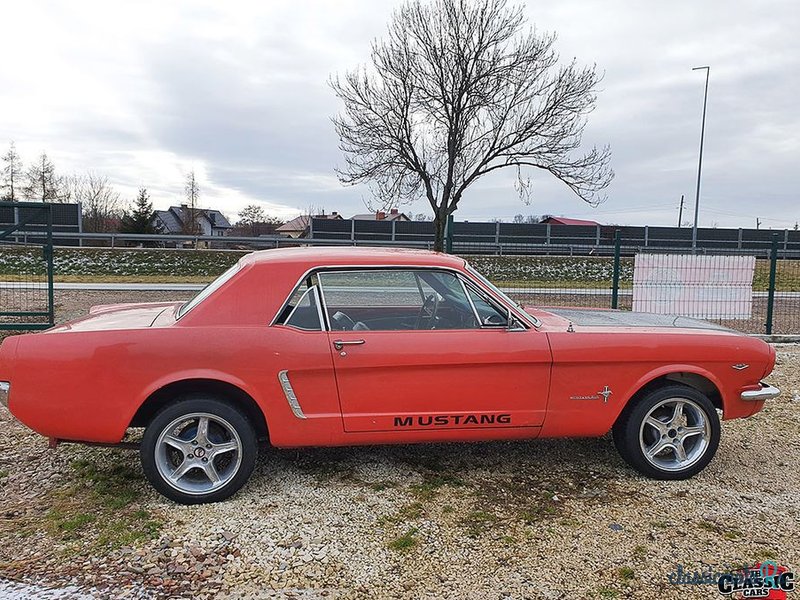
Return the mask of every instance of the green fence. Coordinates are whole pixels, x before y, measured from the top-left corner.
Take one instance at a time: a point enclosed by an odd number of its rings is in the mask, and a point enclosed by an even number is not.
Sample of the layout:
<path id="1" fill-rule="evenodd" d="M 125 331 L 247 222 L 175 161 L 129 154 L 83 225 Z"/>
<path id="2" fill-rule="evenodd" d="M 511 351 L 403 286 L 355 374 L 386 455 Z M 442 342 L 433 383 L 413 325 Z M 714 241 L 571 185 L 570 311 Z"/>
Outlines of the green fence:
<path id="1" fill-rule="evenodd" d="M 54 324 L 52 205 L 41 203 L 0 202 L 0 253 L 4 260 L 2 280 L 0 284 L 0 330 L 37 330 L 49 328 Z"/>
<path id="2" fill-rule="evenodd" d="M 570 307 L 633 310 L 682 314 L 716 322 L 739 331 L 762 334 L 800 334 L 800 253 L 783 251 L 777 238 L 769 249 L 698 251 L 627 247 L 617 238 L 613 251 L 605 256 L 558 254 L 558 248 L 551 248 L 551 254 L 534 256 L 488 256 L 479 252 L 466 254 L 467 260 L 513 298 L 527 305 L 539 307 Z M 639 260 L 640 275 L 648 257 L 661 256 L 654 262 L 663 272 L 658 284 L 639 280 L 634 286 L 635 266 Z M 692 269 L 697 277 L 706 278 L 687 282 L 679 276 L 687 255 L 700 257 L 699 266 Z"/>

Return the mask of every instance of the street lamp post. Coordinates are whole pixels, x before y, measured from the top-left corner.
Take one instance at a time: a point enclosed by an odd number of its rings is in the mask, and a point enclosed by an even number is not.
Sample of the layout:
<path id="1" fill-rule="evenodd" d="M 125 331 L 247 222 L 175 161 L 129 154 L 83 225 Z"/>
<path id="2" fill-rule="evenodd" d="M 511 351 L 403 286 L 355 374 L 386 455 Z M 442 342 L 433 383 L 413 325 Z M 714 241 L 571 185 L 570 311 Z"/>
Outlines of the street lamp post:
<path id="1" fill-rule="evenodd" d="M 703 154 L 704 136 L 708 89 L 710 70 L 710 66 L 694 67 L 692 70 L 706 70 L 706 76 L 703 107 L 698 167 L 696 189 L 696 196 L 694 216 L 694 221 L 692 235 L 692 244 L 693 252 L 696 248 L 697 242 L 697 235 L 699 208 L 700 191 L 702 160 Z"/>

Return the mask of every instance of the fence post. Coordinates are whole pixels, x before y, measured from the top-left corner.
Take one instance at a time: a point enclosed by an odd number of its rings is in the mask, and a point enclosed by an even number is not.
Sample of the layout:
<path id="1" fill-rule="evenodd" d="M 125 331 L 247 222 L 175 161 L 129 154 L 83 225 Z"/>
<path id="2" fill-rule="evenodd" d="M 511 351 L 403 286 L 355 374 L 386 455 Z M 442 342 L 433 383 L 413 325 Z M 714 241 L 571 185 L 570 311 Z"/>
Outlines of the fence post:
<path id="1" fill-rule="evenodd" d="M 767 309 L 766 321 L 765 326 L 767 335 L 771 335 L 773 328 L 773 317 L 776 281 L 776 275 L 778 248 L 778 234 L 773 234 L 770 261 L 769 284 L 768 292 Z"/>
<path id="2" fill-rule="evenodd" d="M 46 252 L 48 292 L 48 318 L 50 326 L 54 325 L 54 283 L 53 279 L 54 275 L 53 238 L 53 231 L 52 206 L 48 206 L 46 211 L 47 217 Z"/>
<path id="3" fill-rule="evenodd" d="M 397 221 L 392 219 L 391 223 L 392 227 L 391 228 L 391 241 L 394 242 L 396 241 L 396 225 Z"/>
<path id="4" fill-rule="evenodd" d="M 620 264 L 621 242 L 620 229 L 615 230 L 615 239 L 614 258 L 613 269 L 612 290 L 611 309 L 618 309 L 618 298 L 619 286 Z"/>
<path id="5" fill-rule="evenodd" d="M 445 242 L 445 252 L 452 253 L 453 249 L 454 223 L 454 216 L 452 215 L 448 215 L 446 223 Z"/>

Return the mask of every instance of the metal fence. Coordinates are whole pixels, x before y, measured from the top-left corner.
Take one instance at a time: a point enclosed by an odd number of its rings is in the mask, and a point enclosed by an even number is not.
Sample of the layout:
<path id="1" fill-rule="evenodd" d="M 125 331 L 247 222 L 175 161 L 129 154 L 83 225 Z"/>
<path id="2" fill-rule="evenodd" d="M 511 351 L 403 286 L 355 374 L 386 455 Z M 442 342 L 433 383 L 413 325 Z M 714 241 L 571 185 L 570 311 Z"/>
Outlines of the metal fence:
<path id="1" fill-rule="evenodd" d="M 634 304 L 634 266 L 643 256 L 666 253 L 674 263 L 661 264 L 663 271 L 675 270 L 682 256 L 692 252 L 683 248 L 643 246 L 627 243 L 621 229 L 617 238 L 599 246 L 572 244 L 515 245 L 503 242 L 500 254 L 494 241 L 484 242 L 453 239 L 452 252 L 466 257 L 480 271 L 515 298 L 535 306 L 562 306 L 653 310 L 653 305 Z M 698 313 L 696 307 L 704 304 L 695 300 L 692 314 L 750 333 L 800 334 L 800 250 L 786 250 L 784 233 L 774 234 L 766 246 L 755 248 L 698 248 L 695 254 L 708 258 L 708 281 L 662 281 L 660 287 L 661 300 L 669 299 L 689 287 L 696 296 L 709 300 L 709 311 Z M 167 238 L 175 248 L 162 250 L 157 262 L 164 274 L 189 274 L 211 278 L 236 261 L 243 252 L 255 249 L 305 245 L 342 245 L 431 247 L 428 241 L 294 239 L 270 237 L 248 238 L 197 236 L 148 236 L 121 234 L 62 234 L 72 240 L 109 241 L 119 249 L 120 261 L 107 249 L 56 248 L 57 267 L 62 264 L 61 274 L 96 275 L 118 275 L 124 252 L 142 259 L 136 263 L 148 262 L 151 249 L 134 249 L 149 246 Z M 733 256 L 752 257 L 753 265 L 749 272 L 747 310 L 735 314 L 724 309 L 727 302 L 741 302 L 741 287 L 725 291 L 727 279 L 719 277 L 728 267 L 723 258 Z M 37 281 L 44 282 L 45 265 L 18 274 L 14 281 L 36 274 Z M 17 230 L 7 238 L 21 240 L 16 249 L 24 247 L 25 232 Z M 33 299 L 20 297 L 15 309 L 34 305 Z M 208 244 L 224 242 L 225 251 L 208 250 Z M 25 258 L 29 262 L 42 261 L 43 254 L 34 252 L 35 258 Z M 10 264 L 9 252 L 2 251 L 0 260 Z M 68 271 L 76 264 L 87 270 L 80 273 Z M 6 266 L 2 273 L 15 273 Z M 28 243 L 27 248 L 42 248 Z M 0 285 L 15 285 L 12 280 Z M 13 251 L 15 246 L 3 245 Z"/>
<path id="2" fill-rule="evenodd" d="M 0 202 L 0 221 L 7 223 L 0 226 L 0 264 L 3 274 L 0 284 L 0 329 L 13 330 L 32 330 L 49 328 L 54 322 L 53 273 L 53 205 L 41 203 L 16 203 Z M 15 241 L 20 233 L 32 236 L 28 241 Z M 13 220 L 8 218 L 13 210 Z"/>
<path id="3" fill-rule="evenodd" d="M 783 252 L 777 238 L 765 249 L 708 251 L 697 253 L 679 249 L 640 248 L 622 245 L 621 237 L 606 256 L 589 254 L 493 256 L 480 253 L 468 253 L 466 257 L 469 262 L 513 298 L 525 304 L 540 307 L 575 307 L 631 310 L 685 315 L 712 321 L 742 332 L 764 334 L 800 334 L 800 252 Z M 690 266 L 685 257 L 692 257 Z"/>
<path id="4" fill-rule="evenodd" d="M 546 254 L 551 246 L 572 246 L 574 253 L 594 251 L 601 252 L 613 248 L 615 235 L 619 233 L 624 248 L 692 248 L 692 228 L 588 225 L 535 224 L 453 221 L 451 228 L 454 251 L 467 251 L 484 254 Z M 311 222 L 310 237 L 316 240 L 364 243 L 369 242 L 424 245 L 433 243 L 434 227 L 432 222 L 412 221 L 375 221 L 314 218 Z M 773 237 L 777 232 L 780 250 L 800 252 L 800 230 L 780 230 L 709 228 L 698 228 L 697 248 L 708 250 L 768 250 L 771 246 Z"/>

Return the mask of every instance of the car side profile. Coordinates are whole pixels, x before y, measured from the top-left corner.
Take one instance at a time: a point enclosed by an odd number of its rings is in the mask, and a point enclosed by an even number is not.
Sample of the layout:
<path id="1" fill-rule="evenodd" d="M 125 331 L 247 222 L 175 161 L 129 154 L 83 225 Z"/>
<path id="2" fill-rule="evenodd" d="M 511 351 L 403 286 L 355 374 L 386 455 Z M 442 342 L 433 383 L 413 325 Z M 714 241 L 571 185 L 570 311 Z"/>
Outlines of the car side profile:
<path id="1" fill-rule="evenodd" d="M 460 258 L 434 252 L 372 248 L 292 248 L 249 253 L 190 301 L 96 306 L 86 316 L 39 333 L 8 337 L 0 347 L 0 397 L 17 419 L 56 444 L 61 441 L 119 444 L 130 428 L 145 428 L 139 447 L 144 473 L 160 494 L 186 504 L 220 501 L 234 494 L 251 477 L 261 441 L 278 448 L 602 436 L 610 431 L 621 456 L 639 473 L 658 479 L 685 479 L 701 471 L 714 456 L 720 439 L 720 419 L 749 418 L 780 392 L 761 382 L 773 369 L 776 353 L 767 343 L 699 320 L 617 311 L 522 308 Z"/>

